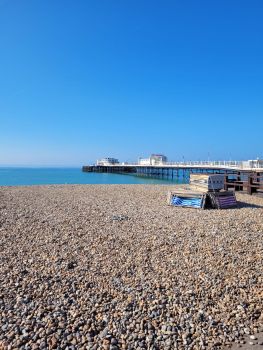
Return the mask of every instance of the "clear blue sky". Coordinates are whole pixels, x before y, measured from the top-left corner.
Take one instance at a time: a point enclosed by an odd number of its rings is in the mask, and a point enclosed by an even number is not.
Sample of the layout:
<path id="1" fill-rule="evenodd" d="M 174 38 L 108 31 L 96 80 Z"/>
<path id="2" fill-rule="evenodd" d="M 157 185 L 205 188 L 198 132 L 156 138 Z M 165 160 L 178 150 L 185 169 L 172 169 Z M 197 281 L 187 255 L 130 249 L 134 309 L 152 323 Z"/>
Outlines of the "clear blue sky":
<path id="1" fill-rule="evenodd" d="M 0 165 L 80 165 L 91 162 L 102 156 L 113 156 L 123 160 L 135 160 L 140 156 L 147 156 L 153 152 L 162 152 L 172 160 L 190 160 L 207 159 L 209 154 L 210 159 L 249 159 L 263 156 L 263 0 L 161 0 L 0 0 Z"/>

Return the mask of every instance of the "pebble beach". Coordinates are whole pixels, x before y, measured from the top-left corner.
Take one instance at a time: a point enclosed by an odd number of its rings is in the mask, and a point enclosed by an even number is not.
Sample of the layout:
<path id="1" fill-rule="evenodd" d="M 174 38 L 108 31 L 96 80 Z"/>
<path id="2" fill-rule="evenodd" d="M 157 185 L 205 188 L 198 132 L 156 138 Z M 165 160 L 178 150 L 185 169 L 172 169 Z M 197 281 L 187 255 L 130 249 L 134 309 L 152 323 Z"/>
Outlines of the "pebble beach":
<path id="1" fill-rule="evenodd" d="M 153 185 L 54 185 L 52 186 L 0 187 L 0 350 L 13 349 L 85 349 L 126 350 L 157 349 L 172 350 L 213 349 L 262 348 L 263 312 L 263 198 L 237 193 L 238 208 L 225 210 L 205 210 L 167 206 L 167 192 L 177 186 Z"/>

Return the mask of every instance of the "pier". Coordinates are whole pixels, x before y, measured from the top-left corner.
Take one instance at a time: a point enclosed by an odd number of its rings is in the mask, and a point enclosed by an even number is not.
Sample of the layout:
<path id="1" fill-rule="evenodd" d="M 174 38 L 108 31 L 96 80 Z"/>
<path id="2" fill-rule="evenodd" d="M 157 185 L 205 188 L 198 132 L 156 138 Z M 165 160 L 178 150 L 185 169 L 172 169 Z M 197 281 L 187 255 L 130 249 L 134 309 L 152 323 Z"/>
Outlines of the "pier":
<path id="1" fill-rule="evenodd" d="M 263 174 L 263 167 L 253 165 L 254 167 L 246 166 L 247 162 L 235 161 L 193 161 L 191 162 L 168 162 L 160 164 L 150 165 L 146 165 L 138 163 L 123 163 L 91 165 L 83 166 L 82 170 L 85 172 L 116 173 L 123 174 L 135 174 L 141 176 L 168 178 L 172 179 L 178 177 L 187 176 L 191 173 L 200 173 L 235 174 L 242 175 L 243 174 L 254 173 L 259 176 Z"/>
<path id="2" fill-rule="evenodd" d="M 224 186 L 227 191 L 230 187 L 238 191 L 242 191 L 245 189 L 248 194 L 259 193 L 263 194 L 263 168 L 259 162 L 257 167 L 253 162 L 253 167 L 246 166 L 250 162 L 228 161 L 221 161 L 209 162 L 204 161 L 200 162 L 180 162 L 166 163 L 151 165 L 147 165 L 136 163 L 128 163 L 101 164 L 84 166 L 81 171 L 86 172 L 113 173 L 120 174 L 127 174 L 145 177 L 149 177 L 175 180 L 183 177 L 187 182 L 190 175 L 194 173 L 199 174 L 225 174 Z"/>

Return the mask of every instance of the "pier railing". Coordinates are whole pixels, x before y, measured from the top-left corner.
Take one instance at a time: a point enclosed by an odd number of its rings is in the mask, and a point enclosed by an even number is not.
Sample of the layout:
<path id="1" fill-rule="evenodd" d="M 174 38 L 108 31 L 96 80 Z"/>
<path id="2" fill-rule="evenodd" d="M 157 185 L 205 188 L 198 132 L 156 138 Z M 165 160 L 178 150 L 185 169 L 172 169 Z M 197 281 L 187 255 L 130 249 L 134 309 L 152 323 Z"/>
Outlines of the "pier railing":
<path id="1" fill-rule="evenodd" d="M 262 169 L 262 165 L 259 163 L 255 163 L 255 162 L 250 166 L 241 161 L 182 161 L 180 162 L 167 162 L 156 164 L 148 164 L 144 163 L 144 164 L 133 162 L 122 163 L 114 165 L 112 166 L 120 166 L 118 165 L 127 166 L 132 166 L 143 167 L 147 166 L 162 167 L 167 167 L 165 166 L 172 167 L 194 167 L 221 168 L 239 169 L 241 170 Z"/>
<path id="2" fill-rule="evenodd" d="M 225 167 L 227 166 L 232 167 L 236 167 L 238 168 L 242 166 L 242 162 L 240 161 L 187 161 L 183 162 L 167 162 L 166 164 L 170 165 L 187 166 L 212 166 L 210 167 L 216 166 Z"/>
<path id="3" fill-rule="evenodd" d="M 130 162 L 124 162 L 113 164 L 107 164 L 107 163 L 99 165 L 93 165 L 89 167 L 99 167 L 104 168 L 109 167 L 113 169 L 121 167 L 124 169 L 125 168 L 133 167 L 140 168 L 146 167 L 151 168 L 185 168 L 218 169 L 227 169 L 239 171 L 250 171 L 263 172 L 263 167 L 261 162 L 253 161 L 252 163 L 248 162 L 240 161 L 182 161 L 178 162 L 172 162 L 154 163 L 150 163 Z M 88 168 L 89 166 L 85 167 Z"/>

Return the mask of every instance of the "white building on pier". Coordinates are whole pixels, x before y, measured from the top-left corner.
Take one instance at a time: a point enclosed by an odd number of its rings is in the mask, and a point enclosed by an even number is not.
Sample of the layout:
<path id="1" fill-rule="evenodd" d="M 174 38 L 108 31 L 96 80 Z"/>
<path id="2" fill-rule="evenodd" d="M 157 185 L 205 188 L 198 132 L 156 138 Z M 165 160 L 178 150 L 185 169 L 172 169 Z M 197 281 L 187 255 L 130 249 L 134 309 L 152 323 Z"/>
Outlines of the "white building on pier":
<path id="1" fill-rule="evenodd" d="M 115 158 L 111 158 L 107 157 L 109 158 L 105 158 L 98 160 L 97 161 L 97 165 L 100 166 L 109 166 L 117 164 L 119 164 L 119 160 Z"/>
<path id="2" fill-rule="evenodd" d="M 159 154 L 152 154 L 149 158 L 143 159 L 145 158 L 139 158 L 138 164 L 141 165 L 163 165 L 167 163 L 167 157 L 165 155 Z"/>
<path id="3" fill-rule="evenodd" d="M 244 161 L 242 163 L 243 168 L 263 168 L 263 159 L 261 159 L 257 158 L 256 160 L 252 160 Z"/>

